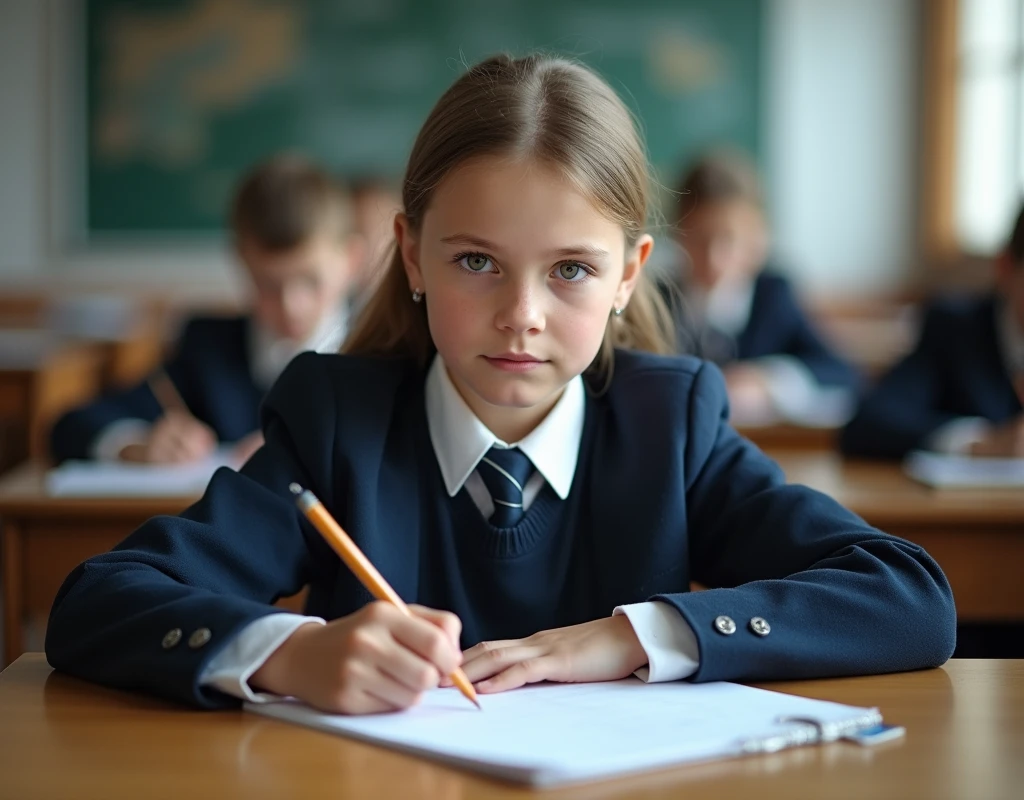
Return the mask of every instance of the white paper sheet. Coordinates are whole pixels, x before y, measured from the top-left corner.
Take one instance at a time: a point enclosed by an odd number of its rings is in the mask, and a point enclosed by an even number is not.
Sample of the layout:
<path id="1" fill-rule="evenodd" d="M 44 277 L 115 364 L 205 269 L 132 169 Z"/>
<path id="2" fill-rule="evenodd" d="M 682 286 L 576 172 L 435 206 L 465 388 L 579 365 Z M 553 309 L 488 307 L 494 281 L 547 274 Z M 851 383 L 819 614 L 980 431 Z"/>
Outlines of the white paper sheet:
<path id="1" fill-rule="evenodd" d="M 46 474 L 46 491 L 49 496 L 72 497 L 189 497 L 202 495 L 214 472 L 221 466 L 236 466 L 230 451 L 227 447 L 204 461 L 183 465 L 157 465 L 116 462 L 68 461 Z"/>
<path id="2" fill-rule="evenodd" d="M 927 485 L 938 488 L 1009 488 L 1024 487 L 1024 459 L 1010 458 L 982 458 L 917 451 L 908 455 L 904 463 L 904 470 L 911 477 Z"/>
<path id="3" fill-rule="evenodd" d="M 590 780 L 637 771 L 777 749 L 818 740 L 815 727 L 804 722 L 785 722 L 786 718 L 813 719 L 823 726 L 824 739 L 833 739 L 882 721 L 878 711 L 814 700 L 728 683 L 693 684 L 682 682 L 647 684 L 633 678 L 617 682 L 573 685 L 544 684 L 495 695 L 480 695 L 483 711 L 478 711 L 455 689 L 439 689 L 427 694 L 422 704 L 402 713 L 356 717 L 324 714 L 294 701 L 245 705 L 249 711 L 432 758 L 513 781 L 545 786 Z"/>

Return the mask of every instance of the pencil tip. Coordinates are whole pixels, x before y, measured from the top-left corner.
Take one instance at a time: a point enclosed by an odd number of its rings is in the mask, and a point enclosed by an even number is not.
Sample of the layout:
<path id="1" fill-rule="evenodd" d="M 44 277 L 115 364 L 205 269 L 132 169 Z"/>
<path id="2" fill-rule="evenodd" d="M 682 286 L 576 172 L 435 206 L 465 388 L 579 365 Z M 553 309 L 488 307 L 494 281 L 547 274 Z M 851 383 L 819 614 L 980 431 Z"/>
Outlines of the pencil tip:
<path id="1" fill-rule="evenodd" d="M 298 484 L 294 482 L 289 484 L 289 490 L 296 495 L 300 495 L 303 491 L 302 487 Z"/>

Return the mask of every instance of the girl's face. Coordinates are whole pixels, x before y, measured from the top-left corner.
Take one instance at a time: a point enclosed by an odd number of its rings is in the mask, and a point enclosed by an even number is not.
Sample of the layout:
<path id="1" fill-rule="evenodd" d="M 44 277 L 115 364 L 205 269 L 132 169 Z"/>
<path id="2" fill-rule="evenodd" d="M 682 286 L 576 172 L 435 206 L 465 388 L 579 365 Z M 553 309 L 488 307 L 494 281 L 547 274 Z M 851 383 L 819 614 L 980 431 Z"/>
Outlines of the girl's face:
<path id="1" fill-rule="evenodd" d="M 424 292 L 431 335 L 453 382 L 469 406 L 488 428 L 505 441 L 516 442 L 538 425 L 558 399 L 567 382 L 584 371 L 597 354 L 613 309 L 626 306 L 653 245 L 648 235 L 627 251 L 623 228 L 603 215 L 558 172 L 538 162 L 489 157 L 471 160 L 451 172 L 436 189 L 418 231 L 413 231 L 401 214 L 396 220 L 396 233 L 411 287 Z"/>

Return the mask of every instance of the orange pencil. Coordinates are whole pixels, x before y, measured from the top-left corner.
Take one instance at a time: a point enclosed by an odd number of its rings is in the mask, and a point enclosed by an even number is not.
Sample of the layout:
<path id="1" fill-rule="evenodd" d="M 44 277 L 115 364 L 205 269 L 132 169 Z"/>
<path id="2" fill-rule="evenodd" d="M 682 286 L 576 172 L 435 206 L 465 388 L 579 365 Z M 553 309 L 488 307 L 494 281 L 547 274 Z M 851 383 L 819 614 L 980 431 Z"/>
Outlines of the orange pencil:
<path id="1" fill-rule="evenodd" d="M 296 501 L 300 509 L 337 553 L 342 560 L 370 593 L 379 600 L 390 602 L 405 614 L 411 617 L 411 612 L 401 598 L 392 588 L 312 492 L 303 489 L 296 482 L 289 485 L 291 492 L 297 496 Z M 477 708 L 481 708 L 474 688 L 461 669 L 457 668 L 449 677 L 453 683 Z"/>
<path id="2" fill-rule="evenodd" d="M 187 405 L 181 396 L 170 377 L 163 370 L 159 370 L 148 379 L 149 386 L 165 414 L 172 410 L 191 415 Z"/>

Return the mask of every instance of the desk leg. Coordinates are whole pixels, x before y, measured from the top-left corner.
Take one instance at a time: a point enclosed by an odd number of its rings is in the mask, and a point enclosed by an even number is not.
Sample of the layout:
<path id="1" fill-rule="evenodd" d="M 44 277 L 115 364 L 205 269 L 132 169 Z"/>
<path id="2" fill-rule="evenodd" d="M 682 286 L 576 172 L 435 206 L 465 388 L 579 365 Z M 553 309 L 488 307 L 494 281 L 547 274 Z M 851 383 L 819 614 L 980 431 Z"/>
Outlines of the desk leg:
<path id="1" fill-rule="evenodd" d="M 22 626 L 24 617 L 22 602 L 24 595 L 24 589 L 22 585 L 23 570 L 22 555 L 22 532 L 17 524 L 9 520 L 5 520 L 0 531 L 2 542 L 3 591 L 4 597 L 4 644 L 3 663 L 0 667 L 8 665 L 22 654 L 24 643 Z"/>

